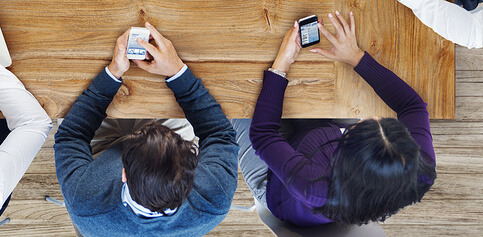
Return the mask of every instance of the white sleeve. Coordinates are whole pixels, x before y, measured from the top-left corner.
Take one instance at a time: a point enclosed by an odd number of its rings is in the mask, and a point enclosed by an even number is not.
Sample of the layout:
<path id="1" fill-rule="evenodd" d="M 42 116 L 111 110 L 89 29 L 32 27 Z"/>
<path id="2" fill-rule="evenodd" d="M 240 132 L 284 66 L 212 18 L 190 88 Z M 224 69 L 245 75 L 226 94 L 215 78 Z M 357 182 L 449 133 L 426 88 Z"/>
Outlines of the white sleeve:
<path id="1" fill-rule="evenodd" d="M 0 146 L 0 206 L 2 206 L 21 178 L 40 149 L 52 127 L 52 123 L 49 117 L 32 94 L 28 92 L 20 81 L 16 77 L 16 76 L 0 65 L 0 109 L 7 121 L 8 127 L 11 131 L 7 137 Z"/>
<path id="2" fill-rule="evenodd" d="M 452 3 L 442 0 L 398 0 L 399 2 L 413 10 L 414 14 L 426 25 L 434 30 L 438 34 L 447 39 L 457 44 L 471 48 L 483 48 L 483 8 L 478 8 L 470 12 Z"/>

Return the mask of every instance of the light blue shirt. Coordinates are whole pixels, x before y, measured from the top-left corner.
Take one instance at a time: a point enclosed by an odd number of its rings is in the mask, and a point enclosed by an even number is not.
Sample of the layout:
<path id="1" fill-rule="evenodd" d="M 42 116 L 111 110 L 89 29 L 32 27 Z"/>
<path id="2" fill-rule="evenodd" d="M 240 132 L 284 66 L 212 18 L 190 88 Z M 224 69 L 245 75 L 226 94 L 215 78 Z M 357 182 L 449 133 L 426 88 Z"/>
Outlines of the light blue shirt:
<path id="1" fill-rule="evenodd" d="M 128 206 L 129 205 L 133 211 L 137 216 L 141 216 L 151 218 L 163 216 L 163 214 L 158 212 L 154 212 L 143 206 L 134 201 L 131 197 L 129 191 L 128 184 L 124 182 L 122 189 L 121 195 L 124 206 Z M 168 216 L 174 214 L 177 210 L 177 208 L 173 209 L 166 208 L 164 211 Z"/>

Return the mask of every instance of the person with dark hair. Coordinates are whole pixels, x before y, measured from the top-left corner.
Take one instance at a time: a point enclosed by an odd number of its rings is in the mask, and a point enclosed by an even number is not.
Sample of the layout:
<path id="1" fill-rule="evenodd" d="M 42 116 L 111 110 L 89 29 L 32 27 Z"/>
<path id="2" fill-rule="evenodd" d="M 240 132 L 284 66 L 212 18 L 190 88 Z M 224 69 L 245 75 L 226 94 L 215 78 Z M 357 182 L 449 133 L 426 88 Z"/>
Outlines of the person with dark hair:
<path id="1" fill-rule="evenodd" d="M 152 25 L 146 22 L 146 27 L 150 32 L 157 46 L 137 38 L 138 43 L 148 51 L 152 57 L 152 61 L 133 61 L 142 69 L 155 74 L 166 76 L 166 84 L 173 92 L 176 99 L 199 140 L 199 147 L 191 138 L 187 139 L 169 127 L 167 122 L 139 120 L 106 120 L 106 110 L 121 86 L 123 73 L 129 69 L 130 64 L 126 54 L 126 48 L 129 30 L 118 38 L 112 62 L 93 79 L 90 85 L 77 99 L 61 124 L 55 136 L 55 158 L 57 175 L 68 212 L 74 225 L 83 236 L 202 236 L 216 227 L 227 216 L 237 185 L 237 160 L 238 146 L 235 141 L 235 132 L 220 106 L 203 85 L 201 79 L 196 78 L 179 57 L 172 43 L 161 35 Z M 119 131 L 109 135 L 106 128 Z M 96 137 L 105 139 L 92 140 Z M 105 128 L 98 129 L 101 125 Z M 96 153 L 97 158 L 92 157 Z"/>
<path id="2" fill-rule="evenodd" d="M 384 102 L 397 113 L 398 119 L 375 117 L 365 119 L 351 125 L 341 126 L 331 123 L 315 127 L 295 128 L 295 132 L 292 136 L 284 137 L 280 133 L 284 95 L 288 82 L 285 76 L 301 49 L 298 22 L 287 32 L 272 67 L 264 73 L 263 85 L 258 99 L 249 131 L 249 136 L 253 149 L 239 137 L 240 145 L 239 164 L 244 178 L 257 200 L 271 211 L 273 215 L 284 221 L 300 226 L 314 226 L 332 222 L 348 224 L 364 224 L 370 221 L 383 221 L 406 206 L 419 201 L 432 185 L 435 179 L 435 159 L 426 104 L 414 90 L 396 75 L 375 61 L 370 55 L 359 48 L 356 40 L 354 16 L 350 12 L 350 24 L 338 12 L 334 15 L 329 13 L 329 19 L 336 31 L 336 35 L 331 34 L 319 20 L 318 26 L 320 31 L 333 45 L 332 49 L 311 48 L 311 51 L 322 55 L 330 59 L 344 62 L 354 66 L 354 70 L 370 85 Z M 234 123 L 235 130 L 241 135 L 246 134 L 248 123 Z"/>
<path id="3" fill-rule="evenodd" d="M 0 120 L 0 216 L 4 213 L 11 199 L 13 191 L 25 173 L 45 141 L 52 127 L 52 123 L 50 118 L 34 96 L 27 90 L 19 79 L 11 72 L 0 64 L 0 109 L 5 118 Z"/>

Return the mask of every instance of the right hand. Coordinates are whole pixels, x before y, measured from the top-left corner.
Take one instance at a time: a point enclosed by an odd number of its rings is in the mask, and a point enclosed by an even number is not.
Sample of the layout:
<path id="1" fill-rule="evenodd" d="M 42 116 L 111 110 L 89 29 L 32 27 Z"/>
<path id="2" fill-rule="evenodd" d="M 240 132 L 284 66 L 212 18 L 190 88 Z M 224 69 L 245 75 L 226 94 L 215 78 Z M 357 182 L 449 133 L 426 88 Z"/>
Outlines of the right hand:
<path id="1" fill-rule="evenodd" d="M 364 51 L 359 48 L 357 44 L 355 30 L 355 23 L 354 16 L 352 12 L 350 12 L 350 26 L 337 10 L 335 14 L 341 23 L 331 14 L 329 14 L 329 19 L 332 24 L 336 30 L 336 37 L 328 31 L 323 24 L 319 23 L 318 27 L 321 33 L 331 42 L 333 46 L 331 50 L 328 50 L 320 48 L 314 48 L 309 51 L 317 53 L 326 57 L 333 60 L 342 61 L 350 64 L 355 67 L 360 61 L 364 55 Z"/>
<path id="2" fill-rule="evenodd" d="M 139 38 L 137 40 L 138 43 L 149 52 L 154 59 L 150 62 L 139 60 L 133 60 L 140 68 L 154 74 L 171 77 L 181 70 L 184 65 L 182 61 L 179 57 L 171 41 L 162 36 L 151 24 L 147 23 L 145 25 L 150 32 L 157 45 L 157 47 Z"/>

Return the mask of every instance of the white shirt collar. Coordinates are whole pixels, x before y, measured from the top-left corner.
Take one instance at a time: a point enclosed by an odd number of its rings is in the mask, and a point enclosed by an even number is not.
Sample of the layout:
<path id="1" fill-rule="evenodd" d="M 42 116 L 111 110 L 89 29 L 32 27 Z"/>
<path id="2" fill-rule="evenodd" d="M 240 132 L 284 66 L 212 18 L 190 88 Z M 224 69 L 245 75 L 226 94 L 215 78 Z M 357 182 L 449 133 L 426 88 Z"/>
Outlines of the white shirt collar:
<path id="1" fill-rule="evenodd" d="M 124 206 L 130 206 L 134 213 L 138 216 L 146 217 L 151 218 L 163 216 L 163 214 L 158 212 L 154 212 L 143 206 L 139 204 L 132 199 L 130 195 L 129 190 L 127 183 L 124 183 L 122 189 L 121 195 Z M 166 208 L 164 211 L 168 216 L 174 214 L 177 210 L 177 208 L 173 209 Z"/>

